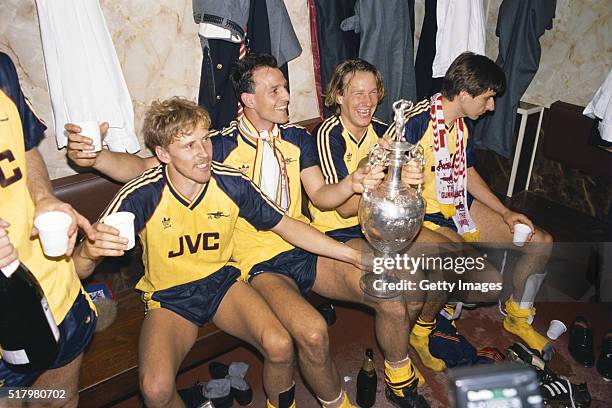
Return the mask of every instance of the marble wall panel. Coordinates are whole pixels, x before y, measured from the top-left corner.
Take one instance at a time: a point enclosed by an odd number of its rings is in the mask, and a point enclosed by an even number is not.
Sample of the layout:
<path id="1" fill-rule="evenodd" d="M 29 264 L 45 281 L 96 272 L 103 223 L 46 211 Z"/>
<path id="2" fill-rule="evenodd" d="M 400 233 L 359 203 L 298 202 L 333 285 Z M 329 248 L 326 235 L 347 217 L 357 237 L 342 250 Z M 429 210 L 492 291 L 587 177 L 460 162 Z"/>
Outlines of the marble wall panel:
<path id="1" fill-rule="evenodd" d="M 542 54 L 539 69 L 523 98 L 526 102 L 547 106 L 558 100 L 583 106 L 587 105 L 596 91 L 605 79 L 612 65 L 612 7 L 607 0 L 557 0 L 557 7 L 552 29 L 547 31 L 540 39 Z M 502 0 L 484 0 L 488 3 L 487 28 L 487 45 L 486 54 L 494 59 L 498 56 L 498 39 L 495 35 L 498 10 Z"/>
<path id="2" fill-rule="evenodd" d="M 307 0 L 286 0 L 285 2 L 293 25 L 301 45 L 303 51 L 299 57 L 289 62 L 289 77 L 291 96 L 289 109 L 291 121 L 299 121 L 311 119 L 319 116 L 319 111 L 315 87 L 314 70 L 311 46 L 311 38 Z"/>

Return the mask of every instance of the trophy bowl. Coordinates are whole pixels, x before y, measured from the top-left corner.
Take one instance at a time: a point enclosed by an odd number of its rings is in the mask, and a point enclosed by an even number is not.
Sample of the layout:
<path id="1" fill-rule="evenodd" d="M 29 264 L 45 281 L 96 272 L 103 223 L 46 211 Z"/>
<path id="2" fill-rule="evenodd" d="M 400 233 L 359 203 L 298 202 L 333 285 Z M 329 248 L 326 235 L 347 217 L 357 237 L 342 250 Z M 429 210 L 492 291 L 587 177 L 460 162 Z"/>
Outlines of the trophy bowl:
<path id="1" fill-rule="evenodd" d="M 423 221 L 425 210 L 424 200 L 413 188 L 406 186 L 395 191 L 386 187 L 384 183 L 375 190 L 364 194 L 360 203 L 358 213 L 362 230 L 369 243 L 379 254 L 388 256 L 399 252 L 406 248 L 419 232 Z"/>

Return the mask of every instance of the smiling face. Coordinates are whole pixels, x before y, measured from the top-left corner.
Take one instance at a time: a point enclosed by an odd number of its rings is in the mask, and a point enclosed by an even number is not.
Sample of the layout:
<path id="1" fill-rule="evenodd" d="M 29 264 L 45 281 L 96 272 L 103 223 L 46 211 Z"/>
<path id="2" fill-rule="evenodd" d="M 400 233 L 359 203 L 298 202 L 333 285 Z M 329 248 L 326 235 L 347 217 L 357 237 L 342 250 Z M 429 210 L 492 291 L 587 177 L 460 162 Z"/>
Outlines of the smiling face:
<path id="1" fill-rule="evenodd" d="M 288 113 L 289 95 L 287 81 L 282 72 L 278 68 L 264 67 L 254 69 L 253 73 L 254 93 L 251 94 L 247 93 L 243 94 L 243 99 L 246 103 L 245 104 L 249 109 L 245 110 L 250 121 L 260 130 L 268 130 L 276 124 L 283 124 L 289 121 Z"/>
<path id="2" fill-rule="evenodd" d="M 181 193 L 187 197 L 198 191 L 201 186 L 210 180 L 211 174 L 212 146 L 209 136 L 209 129 L 199 124 L 194 131 L 188 134 L 186 133 L 165 148 L 158 146 L 155 149 L 159 160 L 168 165 L 169 176 L 173 184 Z"/>
<path id="3" fill-rule="evenodd" d="M 475 120 L 488 111 L 493 111 L 495 108 L 495 103 L 494 98 L 496 94 L 494 91 L 489 90 L 475 97 L 473 97 L 465 91 L 461 91 L 457 98 L 459 98 L 462 116 Z"/>
<path id="4" fill-rule="evenodd" d="M 373 116 L 379 101 L 379 94 L 375 75 L 370 72 L 358 71 L 353 74 L 347 75 L 348 79 L 348 83 L 343 87 L 343 91 L 336 96 L 336 102 L 340 107 L 340 114 L 344 124 L 354 136 L 360 137 L 371 122 Z"/>

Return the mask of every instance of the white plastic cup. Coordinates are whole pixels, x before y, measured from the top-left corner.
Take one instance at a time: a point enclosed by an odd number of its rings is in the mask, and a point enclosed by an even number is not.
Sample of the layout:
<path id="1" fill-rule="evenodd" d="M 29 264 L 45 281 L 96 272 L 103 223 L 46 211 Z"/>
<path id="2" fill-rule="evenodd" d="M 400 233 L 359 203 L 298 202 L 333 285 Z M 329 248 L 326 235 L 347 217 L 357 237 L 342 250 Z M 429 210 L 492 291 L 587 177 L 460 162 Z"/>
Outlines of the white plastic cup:
<path id="1" fill-rule="evenodd" d="M 93 144 L 94 148 L 91 152 L 97 152 L 102 150 L 102 144 L 99 123 L 96 121 L 82 121 L 75 124 L 82 128 L 80 135 L 88 137 L 93 140 Z"/>
<path id="2" fill-rule="evenodd" d="M 518 223 L 514 225 L 513 245 L 521 247 L 524 245 L 532 231 L 530 227 L 525 224 Z"/>
<path id="3" fill-rule="evenodd" d="M 49 211 L 38 216 L 34 221 L 34 225 L 38 229 L 40 241 L 45 255 L 52 257 L 58 257 L 64 255 L 68 248 L 68 244 L 69 240 L 68 233 L 69 228 L 72 222 L 71 216 L 64 212 L 58 211 Z"/>
<path id="4" fill-rule="evenodd" d="M 103 221 L 104 224 L 111 226 L 119 230 L 121 237 L 128 239 L 126 251 L 132 249 L 135 245 L 135 236 L 134 223 L 135 215 L 130 212 L 116 212 L 105 217 Z"/>
<path id="5" fill-rule="evenodd" d="M 547 337 L 552 340 L 555 340 L 561 336 L 567 329 L 564 323 L 558 320 L 551 320 L 549 328 L 547 332 Z"/>

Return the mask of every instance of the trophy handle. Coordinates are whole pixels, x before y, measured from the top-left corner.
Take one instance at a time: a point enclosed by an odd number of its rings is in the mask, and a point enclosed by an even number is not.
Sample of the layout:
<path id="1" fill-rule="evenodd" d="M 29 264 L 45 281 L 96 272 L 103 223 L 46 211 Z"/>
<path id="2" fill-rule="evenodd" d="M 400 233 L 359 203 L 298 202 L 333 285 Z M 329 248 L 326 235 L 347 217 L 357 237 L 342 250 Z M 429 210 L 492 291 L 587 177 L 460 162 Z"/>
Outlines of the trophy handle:
<path id="1" fill-rule="evenodd" d="M 384 167 L 388 167 L 389 163 L 388 157 L 389 151 L 381 146 L 377 146 L 369 153 L 368 164 L 373 167 L 379 165 Z"/>
<path id="2" fill-rule="evenodd" d="M 423 147 L 420 145 L 415 145 L 411 150 L 407 152 L 407 163 L 414 161 L 417 161 L 422 169 L 425 164 L 424 151 Z M 422 192 L 422 186 L 420 183 L 417 187 L 417 192 L 420 193 Z"/>
<path id="3" fill-rule="evenodd" d="M 388 167 L 389 163 L 388 156 L 390 152 L 381 146 L 377 146 L 371 150 L 368 157 L 368 165 L 371 167 L 377 166 L 379 165 L 384 167 Z M 367 188 L 364 193 L 366 196 L 369 192 Z"/>

